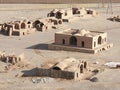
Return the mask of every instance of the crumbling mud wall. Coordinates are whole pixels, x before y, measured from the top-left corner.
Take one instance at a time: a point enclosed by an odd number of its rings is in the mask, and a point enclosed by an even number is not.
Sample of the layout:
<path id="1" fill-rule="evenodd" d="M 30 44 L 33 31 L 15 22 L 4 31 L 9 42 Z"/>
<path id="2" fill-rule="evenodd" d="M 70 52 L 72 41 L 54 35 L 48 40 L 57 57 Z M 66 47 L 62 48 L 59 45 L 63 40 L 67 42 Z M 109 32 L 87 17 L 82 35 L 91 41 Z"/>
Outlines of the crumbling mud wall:
<path id="1" fill-rule="evenodd" d="M 75 73 L 73 72 L 63 71 L 59 70 L 47 69 L 37 68 L 37 70 L 36 75 L 41 77 L 45 76 L 44 77 L 46 76 L 47 77 L 57 78 L 68 79 L 71 80 L 69 79 L 74 79 L 75 77 Z"/>

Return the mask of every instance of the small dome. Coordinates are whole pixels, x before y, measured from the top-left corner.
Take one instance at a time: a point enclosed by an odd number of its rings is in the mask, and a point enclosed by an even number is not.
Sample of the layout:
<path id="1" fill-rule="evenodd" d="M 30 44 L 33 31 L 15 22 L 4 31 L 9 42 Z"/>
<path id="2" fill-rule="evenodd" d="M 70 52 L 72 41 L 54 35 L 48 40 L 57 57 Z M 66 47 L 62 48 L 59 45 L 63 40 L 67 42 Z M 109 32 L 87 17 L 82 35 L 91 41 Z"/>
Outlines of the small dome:
<path id="1" fill-rule="evenodd" d="M 66 11 L 62 9 L 60 10 L 59 11 L 59 12 L 64 13 Z"/>
<path id="2" fill-rule="evenodd" d="M 84 29 L 82 29 L 81 31 L 80 29 L 80 33 L 83 37 L 85 34 L 91 33 L 90 32 Z"/>
<path id="3" fill-rule="evenodd" d="M 88 34 L 83 35 L 87 37 L 92 37 L 92 35 Z"/>

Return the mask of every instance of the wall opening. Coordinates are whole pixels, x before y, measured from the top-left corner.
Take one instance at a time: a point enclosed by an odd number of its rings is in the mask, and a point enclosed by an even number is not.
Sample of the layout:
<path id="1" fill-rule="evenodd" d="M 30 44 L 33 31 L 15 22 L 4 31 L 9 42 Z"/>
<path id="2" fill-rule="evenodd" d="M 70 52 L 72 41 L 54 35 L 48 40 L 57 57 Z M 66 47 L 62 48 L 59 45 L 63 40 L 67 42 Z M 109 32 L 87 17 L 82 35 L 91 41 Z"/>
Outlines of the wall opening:
<path id="1" fill-rule="evenodd" d="M 36 28 L 37 26 L 40 22 L 39 20 L 36 20 L 34 24 L 35 26 Z"/>
<path id="2" fill-rule="evenodd" d="M 98 44 L 102 44 L 102 37 L 100 35 L 98 38 Z"/>
<path id="3" fill-rule="evenodd" d="M 67 16 L 67 13 L 65 13 L 65 16 Z"/>
<path id="4" fill-rule="evenodd" d="M 96 42 L 94 42 L 94 47 L 96 47 Z"/>
<path id="5" fill-rule="evenodd" d="M 62 70 L 58 67 L 54 67 L 51 69 L 56 70 Z"/>
<path id="6" fill-rule="evenodd" d="M 21 29 L 25 29 L 25 23 L 22 23 L 21 25 Z"/>
<path id="7" fill-rule="evenodd" d="M 87 62 L 85 60 L 84 65 L 85 70 L 87 67 Z"/>
<path id="8" fill-rule="evenodd" d="M 65 39 L 63 39 L 62 42 L 62 44 L 65 44 Z"/>
<path id="9" fill-rule="evenodd" d="M 62 22 L 63 21 L 59 20 L 59 24 L 62 24 Z"/>
<path id="10" fill-rule="evenodd" d="M 56 15 L 56 18 L 61 19 L 62 17 L 62 15 L 59 11 Z"/>
<path id="11" fill-rule="evenodd" d="M 77 77 L 79 77 L 78 73 L 77 72 Z"/>
<path id="12" fill-rule="evenodd" d="M 70 38 L 70 45 L 78 46 L 77 45 L 77 38 L 73 36 Z"/>
<path id="13" fill-rule="evenodd" d="M 31 24 L 31 22 L 29 20 L 27 24 Z"/>
<path id="14" fill-rule="evenodd" d="M 50 14 L 50 17 L 53 17 L 55 15 L 52 11 Z"/>
<path id="15" fill-rule="evenodd" d="M 80 65 L 80 73 L 83 73 L 83 67 L 84 69 L 83 65 Z"/>
<path id="16" fill-rule="evenodd" d="M 84 47 L 84 41 L 82 41 L 82 47 Z"/>
<path id="17" fill-rule="evenodd" d="M 17 29 L 19 29 L 19 24 L 16 23 L 14 28 Z"/>

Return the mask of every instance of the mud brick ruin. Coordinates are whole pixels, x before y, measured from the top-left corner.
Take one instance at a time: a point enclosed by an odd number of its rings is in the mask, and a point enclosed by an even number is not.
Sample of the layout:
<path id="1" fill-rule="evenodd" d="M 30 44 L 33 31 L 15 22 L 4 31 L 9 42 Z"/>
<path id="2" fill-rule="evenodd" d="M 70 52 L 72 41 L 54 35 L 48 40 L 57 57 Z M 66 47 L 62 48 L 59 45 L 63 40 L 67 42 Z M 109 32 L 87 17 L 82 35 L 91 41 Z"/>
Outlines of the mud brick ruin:
<path id="1" fill-rule="evenodd" d="M 94 11 L 96 10 L 82 8 L 71 8 L 73 9 L 70 8 L 66 9 L 54 9 L 51 11 L 49 12 L 51 13 L 48 13 L 47 17 L 54 17 L 58 19 L 62 19 L 65 23 L 66 21 L 69 22 L 73 20 L 75 20 L 82 16 L 82 17 L 85 16 L 89 15 L 93 16 L 97 16 L 98 14 L 98 12 Z"/>
<path id="2" fill-rule="evenodd" d="M 55 33 L 55 42 L 53 44 L 49 44 L 48 47 L 48 49 L 53 50 L 61 50 L 74 51 L 88 53 L 97 53 L 108 49 L 114 45 L 112 44 L 108 44 L 107 41 L 107 33 L 98 31 L 90 31 L 82 29 L 83 30 L 75 29 L 69 29 Z"/>
<path id="3" fill-rule="evenodd" d="M 54 18 L 51 17 L 49 18 L 50 17 L 47 18 L 39 19 L 34 22 L 34 25 L 37 30 L 43 32 L 48 30 L 49 29 L 58 27 L 56 26 L 59 25 L 63 23 L 62 20 L 52 17 Z"/>
<path id="4" fill-rule="evenodd" d="M 36 30 L 39 31 L 43 32 L 53 28 L 55 29 L 59 27 L 59 25 L 63 24 L 63 22 L 69 22 L 73 20 L 78 20 L 80 16 L 81 17 L 89 15 L 94 16 L 98 15 L 98 13 L 94 10 L 82 8 L 68 8 L 66 9 L 53 9 L 49 14 L 48 12 L 47 18 L 43 18 L 35 20 L 36 21 L 31 21 L 27 19 L 22 20 L 18 20 L 9 22 L 2 24 L 0 24 L 0 27 L 1 33 L 9 36 L 16 35 L 20 36 L 29 34 L 35 32 Z"/>
<path id="5" fill-rule="evenodd" d="M 87 70 L 88 66 L 88 63 L 85 61 L 80 61 L 73 58 L 69 58 L 62 60 L 62 61 L 57 63 L 51 67 L 45 68 L 46 67 L 42 68 L 37 68 L 37 72 L 36 75 L 42 77 L 44 76 L 49 77 L 55 78 L 70 79 L 68 80 L 72 79 L 77 80 L 81 80 L 83 78 L 84 74 L 88 72 L 88 68 Z"/>
<path id="6" fill-rule="evenodd" d="M 6 35 L 12 36 L 13 35 L 19 35 L 19 36 L 28 34 L 36 31 L 35 30 L 35 29 L 33 25 L 33 22 L 26 19 L 24 20 L 17 21 L 13 21 L 6 23 L 4 23 L 1 27 L 1 31 Z"/>
<path id="7" fill-rule="evenodd" d="M 112 17 L 108 18 L 108 20 L 113 21 L 120 22 L 120 16 L 119 15 Z"/>
<path id="8" fill-rule="evenodd" d="M 17 55 L 13 54 L 15 53 L 8 54 L 10 55 L 6 55 L 5 52 L 1 52 L 0 55 L 0 60 L 6 63 L 8 63 L 13 64 L 13 65 L 18 63 L 22 61 L 24 59 L 24 55 L 23 54 Z"/>

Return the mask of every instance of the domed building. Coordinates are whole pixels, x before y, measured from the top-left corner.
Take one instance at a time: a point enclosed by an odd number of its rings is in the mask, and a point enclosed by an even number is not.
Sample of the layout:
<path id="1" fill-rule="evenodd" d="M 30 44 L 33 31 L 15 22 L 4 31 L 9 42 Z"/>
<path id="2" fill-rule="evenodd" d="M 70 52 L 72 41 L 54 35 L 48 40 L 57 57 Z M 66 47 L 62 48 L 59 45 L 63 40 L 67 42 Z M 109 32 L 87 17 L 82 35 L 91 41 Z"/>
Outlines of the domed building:
<path id="1" fill-rule="evenodd" d="M 48 49 L 56 50 L 60 50 L 75 51 L 89 53 L 96 53 L 100 52 L 104 50 L 106 50 L 113 46 L 113 44 L 108 44 L 107 41 L 107 34 L 106 32 L 94 31 L 90 31 L 83 29 L 82 30 L 76 29 L 69 29 L 55 33 L 55 42 L 52 44 L 48 45 Z"/>

